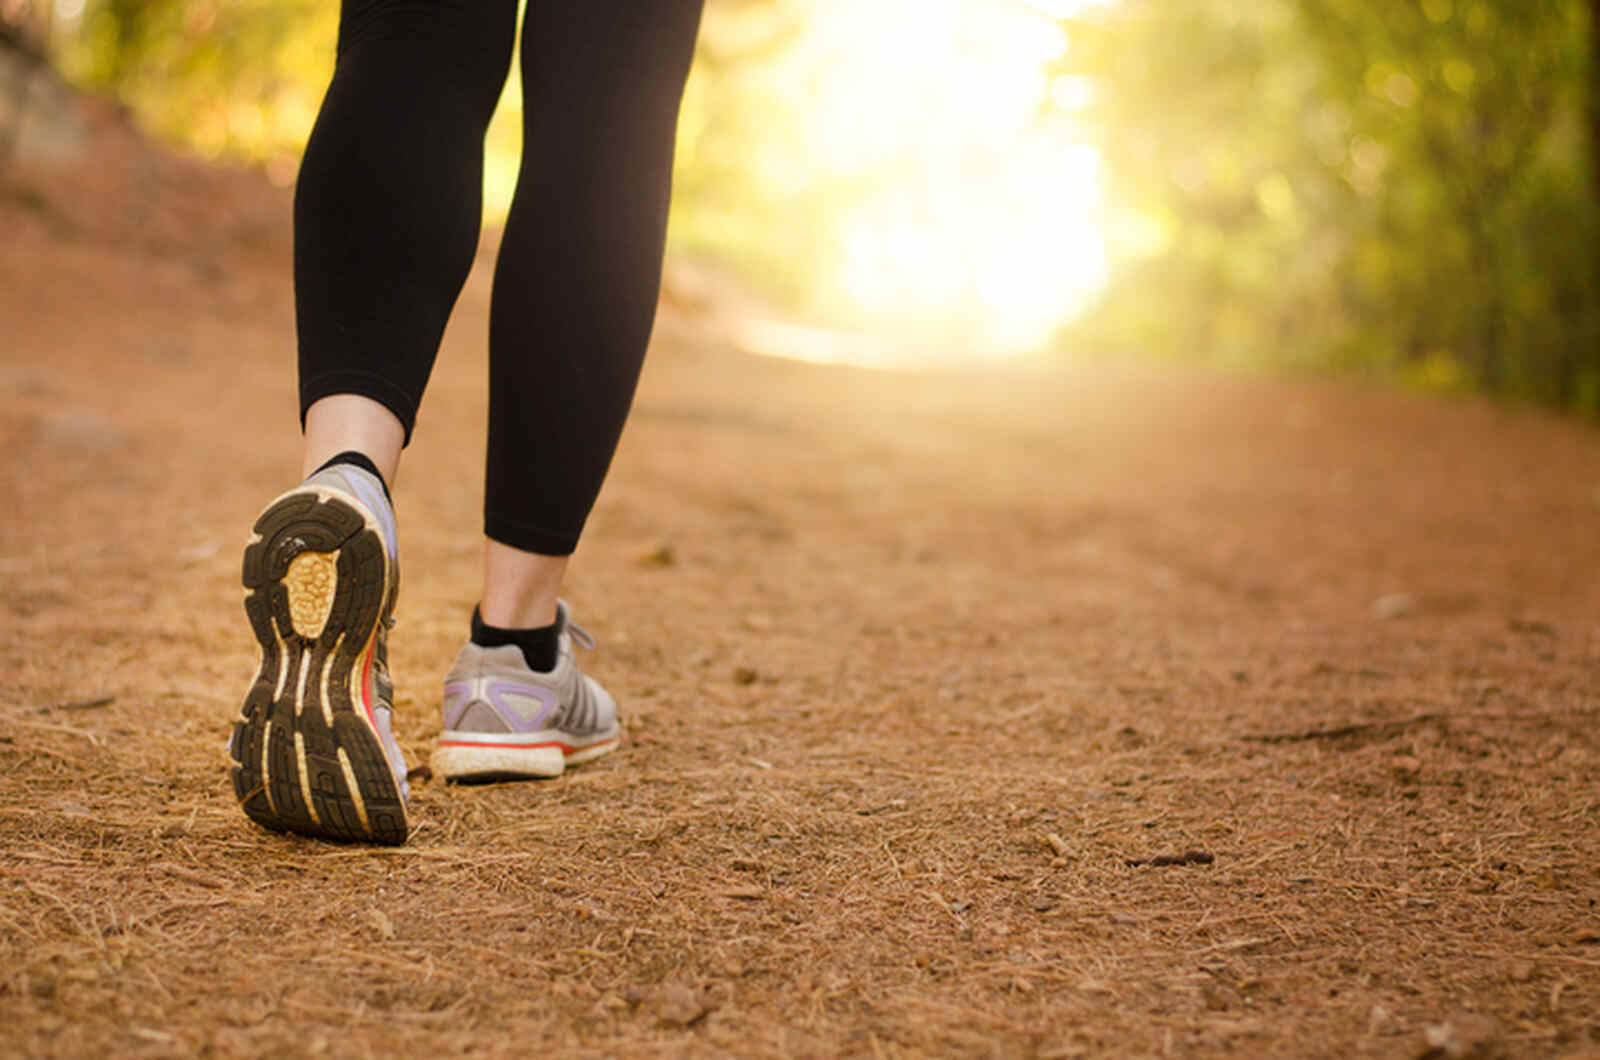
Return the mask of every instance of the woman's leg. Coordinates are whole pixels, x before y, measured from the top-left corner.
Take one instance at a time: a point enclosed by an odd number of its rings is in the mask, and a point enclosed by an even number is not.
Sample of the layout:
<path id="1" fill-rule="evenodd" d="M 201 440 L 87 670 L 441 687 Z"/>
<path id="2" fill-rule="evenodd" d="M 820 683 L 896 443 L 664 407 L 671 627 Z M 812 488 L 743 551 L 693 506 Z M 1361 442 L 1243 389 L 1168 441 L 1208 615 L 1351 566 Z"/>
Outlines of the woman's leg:
<path id="1" fill-rule="evenodd" d="M 308 441 L 333 454 L 374 444 L 366 417 L 332 415 L 315 425 L 307 414 L 319 401 L 334 395 L 358 395 L 389 409 L 408 442 L 444 327 L 475 256 L 480 224 L 484 133 L 508 71 L 515 34 L 516 0 L 345 0 L 342 7 L 336 68 L 302 162 L 295 202 L 295 278 L 302 417 L 307 420 Z"/>
<path id="2" fill-rule="evenodd" d="M 329 838 L 399 843 L 408 835 L 406 764 L 392 731 L 392 692 L 387 675 L 386 635 L 398 591 L 397 539 L 387 487 L 411 429 L 446 320 L 472 261 L 478 233 L 483 133 L 504 79 L 514 36 L 515 0 L 344 0 L 336 69 L 302 166 L 295 207 L 295 262 L 306 480 L 271 503 L 257 519 L 242 562 L 246 612 L 262 658 L 230 740 L 235 793 L 247 815 L 269 828 Z"/>
<path id="3" fill-rule="evenodd" d="M 302 457 L 302 477 L 308 477 L 335 458 L 350 452 L 361 452 L 371 460 L 385 483 L 393 487 L 406 432 L 405 426 L 387 406 L 362 395 L 341 393 L 319 398 L 305 411 Z"/>
<path id="4" fill-rule="evenodd" d="M 549 776 L 610 751 L 620 738 L 614 702 L 572 659 L 572 643 L 592 644 L 556 601 L 562 574 L 605 476 L 630 406 L 655 314 L 667 216 L 676 118 L 698 26 L 701 0 L 530 0 L 523 31 L 524 156 L 497 266 L 490 322 L 490 413 L 485 502 L 485 584 L 481 612 L 445 683 L 444 724 L 433 759 L 436 772 L 452 779 Z"/>
<path id="5" fill-rule="evenodd" d="M 522 33 L 525 144 L 522 166 L 496 269 L 490 328 L 490 413 L 485 500 L 486 570 L 483 619 L 491 624 L 524 627 L 552 622 L 564 558 L 573 551 L 610 463 L 628 412 L 654 320 L 668 209 L 677 114 L 700 19 L 701 0 L 530 0 Z"/>

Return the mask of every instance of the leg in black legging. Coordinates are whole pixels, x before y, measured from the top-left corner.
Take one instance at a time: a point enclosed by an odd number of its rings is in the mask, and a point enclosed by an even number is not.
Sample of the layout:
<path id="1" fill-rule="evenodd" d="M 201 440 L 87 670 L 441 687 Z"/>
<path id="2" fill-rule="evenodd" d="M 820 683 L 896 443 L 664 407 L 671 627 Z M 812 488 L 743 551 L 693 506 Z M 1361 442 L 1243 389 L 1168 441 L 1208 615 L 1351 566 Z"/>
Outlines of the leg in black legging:
<path id="1" fill-rule="evenodd" d="M 701 0 L 530 0 L 523 29 L 524 157 L 495 275 L 490 330 L 490 407 L 485 522 L 489 538 L 524 551 L 556 556 L 571 553 L 605 476 L 632 399 L 655 314 L 669 196 L 676 119 L 700 17 Z"/>
<path id="2" fill-rule="evenodd" d="M 295 273 L 302 415 L 318 398 L 351 393 L 374 399 L 396 414 L 409 438 L 445 324 L 471 266 L 480 230 L 483 136 L 509 68 L 515 34 L 516 0 L 343 0 L 336 69 L 304 157 L 295 199 Z"/>
<path id="3" fill-rule="evenodd" d="M 490 538 L 525 552 L 556 556 L 571 553 L 605 475 L 629 408 L 654 317 L 665 229 L 677 112 L 698 26 L 702 0 L 530 0 L 523 33 L 524 160 L 497 267 L 491 318 L 491 389 L 485 523 Z M 297 191 L 295 267 L 302 413 L 325 396 L 351 394 L 373 399 L 393 412 L 409 438 L 445 324 L 472 262 L 480 226 L 483 135 L 509 66 L 516 0 L 344 0 L 336 71 L 307 150 Z"/>

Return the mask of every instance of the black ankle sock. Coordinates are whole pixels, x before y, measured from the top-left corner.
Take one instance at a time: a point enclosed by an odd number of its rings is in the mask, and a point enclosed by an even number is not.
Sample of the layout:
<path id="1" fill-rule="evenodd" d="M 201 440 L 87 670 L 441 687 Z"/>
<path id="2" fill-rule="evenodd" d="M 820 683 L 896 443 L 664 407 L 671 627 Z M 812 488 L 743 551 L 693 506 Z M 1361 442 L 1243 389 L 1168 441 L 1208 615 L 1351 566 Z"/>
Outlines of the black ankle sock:
<path id="1" fill-rule="evenodd" d="M 559 623 L 531 629 L 507 629 L 488 625 L 483 622 L 480 609 L 475 608 L 472 616 L 471 642 L 481 647 L 518 646 L 531 670 L 547 673 L 555 669 L 559 646 Z"/>
<path id="2" fill-rule="evenodd" d="M 335 455 L 318 468 L 317 473 L 338 464 L 351 464 L 369 472 L 380 481 L 383 488 L 385 497 L 392 505 L 393 501 L 388 485 L 374 462 L 365 454 L 355 450 L 348 450 Z"/>

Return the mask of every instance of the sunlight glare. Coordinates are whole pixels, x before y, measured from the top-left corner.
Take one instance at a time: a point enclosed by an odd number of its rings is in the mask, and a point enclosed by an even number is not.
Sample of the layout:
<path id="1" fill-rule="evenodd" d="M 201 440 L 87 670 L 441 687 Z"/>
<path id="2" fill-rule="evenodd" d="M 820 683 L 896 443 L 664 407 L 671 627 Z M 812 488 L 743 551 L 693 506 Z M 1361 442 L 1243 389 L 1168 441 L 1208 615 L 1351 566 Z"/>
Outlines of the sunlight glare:
<path id="1" fill-rule="evenodd" d="M 1076 139 L 1067 114 L 1040 115 L 1053 89 L 1047 66 L 1069 47 L 1064 31 L 1035 4 L 999 4 L 983 0 L 818 0 L 808 35 L 788 60 L 800 71 L 822 71 L 803 136 L 813 163 L 842 176 L 860 175 L 873 190 L 845 210 L 834 286 L 859 325 L 914 335 L 933 332 L 980 348 L 974 352 L 1004 354 L 1036 349 L 1105 283 L 1097 153 Z"/>

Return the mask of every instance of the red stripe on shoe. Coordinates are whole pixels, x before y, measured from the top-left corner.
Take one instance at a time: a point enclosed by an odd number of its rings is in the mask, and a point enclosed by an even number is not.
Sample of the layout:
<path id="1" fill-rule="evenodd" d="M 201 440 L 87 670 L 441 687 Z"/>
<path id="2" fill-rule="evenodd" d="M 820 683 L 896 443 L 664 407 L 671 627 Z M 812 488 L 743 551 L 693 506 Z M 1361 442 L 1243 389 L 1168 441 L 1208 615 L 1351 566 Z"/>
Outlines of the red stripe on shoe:
<path id="1" fill-rule="evenodd" d="M 376 644 L 376 632 L 369 640 L 364 653 L 364 660 L 361 684 L 361 692 L 363 700 L 363 707 L 370 725 L 377 731 L 376 722 L 373 705 L 375 697 L 373 691 L 373 667 Z"/>
<path id="2" fill-rule="evenodd" d="M 442 747 L 458 747 L 489 750 L 513 749 L 518 750 L 541 749 L 555 747 L 561 749 L 565 755 L 615 742 L 615 737 L 589 744 L 573 746 L 560 741 L 550 741 L 534 743 L 486 743 L 440 739 L 435 746 Z"/>

